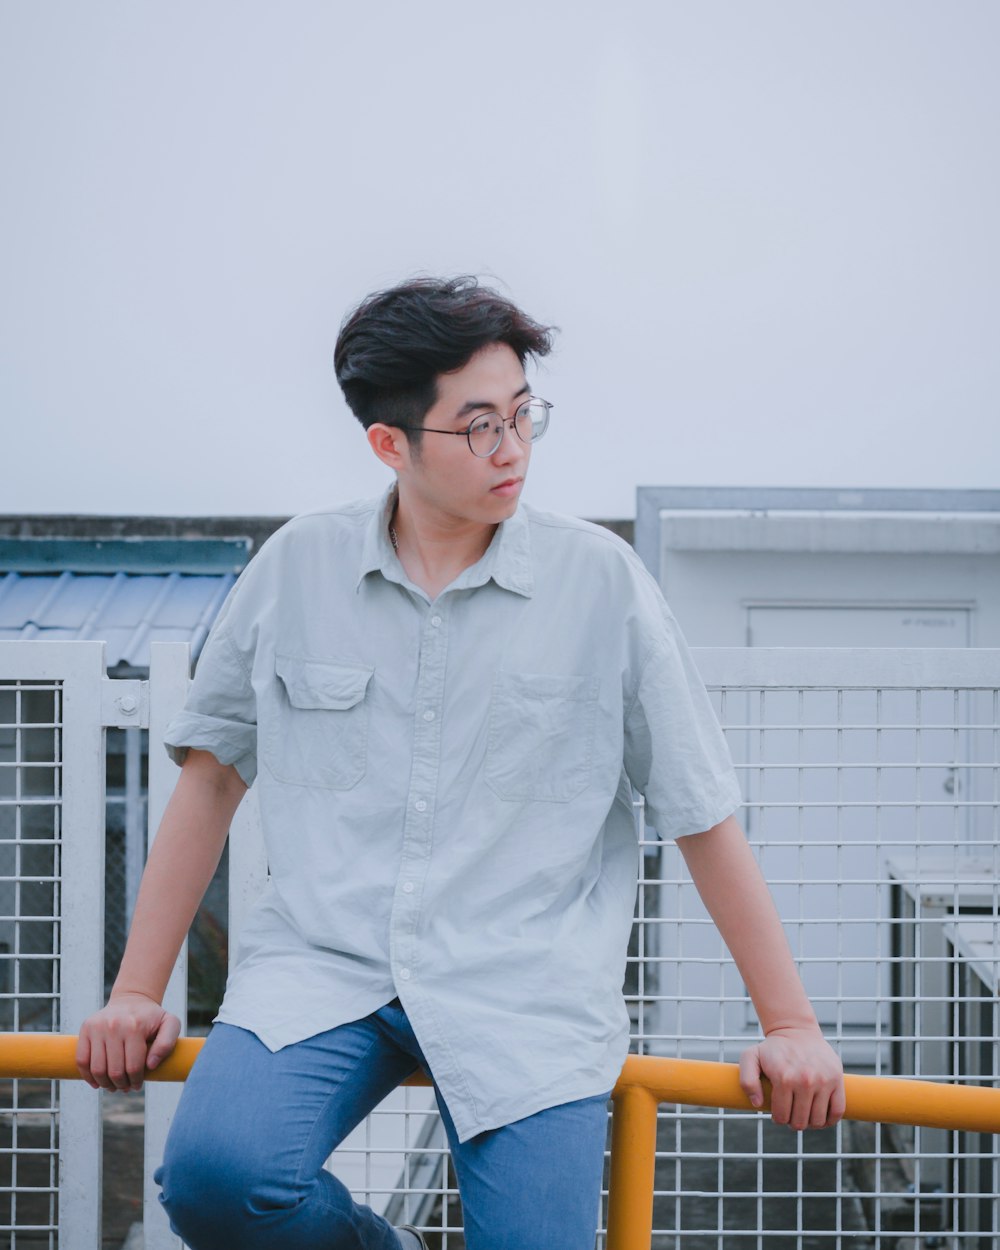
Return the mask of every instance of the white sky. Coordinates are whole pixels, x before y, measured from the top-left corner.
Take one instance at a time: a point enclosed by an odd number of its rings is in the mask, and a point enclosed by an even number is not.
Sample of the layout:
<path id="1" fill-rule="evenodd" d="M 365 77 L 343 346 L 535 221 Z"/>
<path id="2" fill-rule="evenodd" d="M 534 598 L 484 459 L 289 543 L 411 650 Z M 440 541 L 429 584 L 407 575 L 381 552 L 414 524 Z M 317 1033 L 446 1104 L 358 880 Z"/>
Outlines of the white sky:
<path id="1" fill-rule="evenodd" d="M 476 3 L 231 0 L 2 0 L 0 33 L 0 512 L 291 513 L 380 490 L 385 478 L 337 391 L 330 357 L 342 313 L 368 291 L 419 271 L 487 273 L 534 316 L 561 326 L 558 346 L 534 386 L 556 405 L 551 431 L 534 455 L 527 499 L 585 516 L 633 516 L 636 484 L 996 487 L 1000 482 L 1000 5 L 991 0 L 663 0 Z"/>

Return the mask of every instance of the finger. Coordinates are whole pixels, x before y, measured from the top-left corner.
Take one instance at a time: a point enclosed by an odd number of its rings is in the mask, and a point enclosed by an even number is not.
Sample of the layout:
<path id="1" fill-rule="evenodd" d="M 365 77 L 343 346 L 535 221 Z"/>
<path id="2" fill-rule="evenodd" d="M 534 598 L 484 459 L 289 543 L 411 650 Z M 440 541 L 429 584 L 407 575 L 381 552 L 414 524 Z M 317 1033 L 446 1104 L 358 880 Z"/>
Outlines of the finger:
<path id="1" fill-rule="evenodd" d="M 797 1092 L 791 1102 L 791 1114 L 789 1118 L 789 1128 L 794 1129 L 796 1133 L 802 1133 L 813 1126 L 814 1115 L 819 1115 L 818 1100 L 811 1089 L 804 1089 Z M 826 1119 L 825 1109 L 822 1118 Z"/>
<path id="2" fill-rule="evenodd" d="M 818 1090 L 809 1085 L 804 1085 L 796 1092 L 790 1124 L 797 1131 L 803 1131 L 813 1128 L 824 1127 L 826 1122 L 828 1095 L 824 1090 Z"/>
<path id="3" fill-rule="evenodd" d="M 99 1040 L 91 1044 L 89 1067 L 95 1083 L 94 1088 L 108 1090 L 113 1090 L 114 1086 L 108 1074 L 108 1061 L 106 1044 Z"/>
<path id="4" fill-rule="evenodd" d="M 764 1102 L 763 1088 L 761 1082 L 761 1071 L 758 1048 L 754 1047 L 741 1054 L 739 1062 L 739 1079 L 741 1087 L 754 1107 L 761 1107 Z"/>
<path id="5" fill-rule="evenodd" d="M 827 1126 L 831 1127 L 837 1123 L 844 1117 L 846 1110 L 846 1095 L 844 1085 L 841 1080 L 834 1090 L 829 1103 L 827 1119 Z"/>
<path id="6" fill-rule="evenodd" d="M 812 1101 L 807 1128 L 820 1129 L 829 1126 L 830 1091 L 825 1089 L 816 1094 Z"/>
<path id="7" fill-rule="evenodd" d="M 114 1092 L 128 1090 L 131 1086 L 131 1082 L 127 1072 L 127 1044 L 124 1038 L 112 1037 L 105 1044 L 106 1058 L 107 1083 L 102 1083 L 102 1087 Z"/>
<path id="8" fill-rule="evenodd" d="M 75 1063 L 82 1079 L 93 1089 L 99 1089 L 99 1084 L 91 1072 L 91 1047 L 89 1035 L 83 1030 L 78 1039 L 75 1055 Z"/>
<path id="9" fill-rule="evenodd" d="M 179 1018 L 174 1015 L 167 1013 L 163 1018 L 147 1054 L 146 1059 L 146 1067 L 150 1070 L 154 1069 L 172 1052 L 179 1036 L 181 1024 Z"/>
<path id="10" fill-rule="evenodd" d="M 826 1083 L 822 1089 L 818 1091 L 814 1102 L 810 1119 L 810 1127 L 815 1128 L 833 1127 L 842 1119 L 846 1108 L 846 1102 L 842 1079 L 835 1078 Z"/>
<path id="11" fill-rule="evenodd" d="M 783 1084 L 773 1085 L 771 1099 L 771 1117 L 774 1123 L 786 1126 L 790 1123 L 793 1111 L 793 1096 L 789 1087 Z"/>
<path id="12" fill-rule="evenodd" d="M 124 1050 L 125 1082 L 122 1087 L 134 1091 L 141 1089 L 145 1072 L 147 1049 L 146 1039 L 140 1034 L 133 1033 L 127 1036 L 124 1043 Z"/>

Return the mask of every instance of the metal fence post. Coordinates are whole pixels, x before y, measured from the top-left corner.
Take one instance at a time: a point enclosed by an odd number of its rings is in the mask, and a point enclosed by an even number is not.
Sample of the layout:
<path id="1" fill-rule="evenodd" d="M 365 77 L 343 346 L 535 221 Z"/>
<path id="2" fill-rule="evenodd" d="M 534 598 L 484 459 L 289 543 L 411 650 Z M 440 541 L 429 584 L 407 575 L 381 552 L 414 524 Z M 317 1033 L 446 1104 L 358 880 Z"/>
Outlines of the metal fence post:
<path id="1" fill-rule="evenodd" d="M 57 676 L 63 679 L 60 887 L 60 942 L 59 1013 L 60 1029 L 76 1032 L 84 1018 L 103 1004 L 103 954 L 105 826 L 105 734 L 100 714 L 105 664 L 103 642 L 75 642 L 67 646 L 42 642 L 18 644 L 32 650 L 24 654 L 31 677 Z M 82 1082 L 69 1082 L 60 1090 L 59 1211 L 59 1250 L 92 1250 L 101 1244 L 101 1211 L 102 1123 L 100 1098 Z"/>
<path id="2" fill-rule="evenodd" d="M 148 813 L 150 846 L 178 776 L 178 770 L 168 757 L 162 744 L 164 731 L 169 720 L 182 705 L 187 691 L 190 661 L 188 643 L 155 643 L 151 643 L 149 701 L 149 790 Z M 178 1250 L 182 1243 L 171 1231 L 165 1214 L 158 1200 L 158 1189 L 153 1180 L 153 1172 L 162 1160 L 165 1141 L 181 1093 L 179 1085 L 149 1082 L 145 1087 L 144 1211 L 144 1250 Z M 181 1019 L 183 1032 L 187 1028 L 187 948 L 184 944 L 164 997 L 164 1007 Z"/>

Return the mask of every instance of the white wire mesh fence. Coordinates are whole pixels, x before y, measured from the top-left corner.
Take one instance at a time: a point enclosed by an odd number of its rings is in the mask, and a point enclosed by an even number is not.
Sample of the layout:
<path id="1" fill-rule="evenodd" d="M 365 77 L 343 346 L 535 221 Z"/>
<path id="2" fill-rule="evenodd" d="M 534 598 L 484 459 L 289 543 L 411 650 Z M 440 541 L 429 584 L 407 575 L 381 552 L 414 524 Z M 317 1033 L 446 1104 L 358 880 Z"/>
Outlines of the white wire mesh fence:
<path id="1" fill-rule="evenodd" d="M 744 783 L 746 828 L 772 887 L 799 965 L 825 1029 L 853 1071 L 992 1083 L 998 1074 L 996 1001 L 1000 928 L 1000 670 L 995 653 L 722 652 L 698 653 Z M 1000 1242 L 996 1140 L 981 1135 L 848 1124 L 798 1137 L 759 1118 L 730 1112 L 661 1109 L 653 1245 L 698 1250 L 721 1247 L 994 1247 Z M 647 835 L 633 971 L 637 1050 L 732 1060 L 757 1034 L 752 1005 L 685 875 L 679 852 Z"/>
<path id="2" fill-rule="evenodd" d="M 1000 656 L 995 652 L 742 651 L 699 651 L 698 657 L 742 776 L 747 830 L 770 881 L 802 972 L 825 1027 L 853 1071 L 996 1084 L 1000 1027 Z M 728 1250 L 832 1247 L 994 1249 L 1000 1242 L 996 1138 L 978 1134 L 851 1125 L 798 1136 L 755 1115 L 665 1106 L 660 1110 L 653 1250 Z M 77 874 L 61 863 L 65 793 L 60 778 L 72 762 L 73 736 L 61 721 L 61 683 L 12 677 L 0 649 L 0 945 L 0 1004 L 6 1028 L 73 1029 L 72 1013 L 59 1006 L 66 901 Z M 641 826 L 641 876 L 626 981 L 636 1052 L 731 1060 L 758 1035 L 752 1005 L 689 881 L 677 849 Z M 438 1118 L 428 1089 L 405 1088 L 371 1115 L 335 1155 L 331 1164 L 360 1197 L 394 1220 L 425 1226 L 432 1247 L 462 1250 L 461 1212 Z M 0 1113 L 0 1247 L 65 1250 L 82 1243 L 69 1232 L 57 1182 L 60 1135 L 59 1090 L 48 1083 L 6 1083 Z"/>
<path id="3" fill-rule="evenodd" d="M 61 873 L 61 796 L 62 692 L 59 681 L 0 682 L 0 1028 L 12 1031 L 56 1031 L 59 1026 L 59 889 Z M 0 1243 L 16 1248 L 30 1235 L 32 1245 L 54 1245 L 57 1232 L 59 1087 L 55 1081 L 0 1081 Z"/>

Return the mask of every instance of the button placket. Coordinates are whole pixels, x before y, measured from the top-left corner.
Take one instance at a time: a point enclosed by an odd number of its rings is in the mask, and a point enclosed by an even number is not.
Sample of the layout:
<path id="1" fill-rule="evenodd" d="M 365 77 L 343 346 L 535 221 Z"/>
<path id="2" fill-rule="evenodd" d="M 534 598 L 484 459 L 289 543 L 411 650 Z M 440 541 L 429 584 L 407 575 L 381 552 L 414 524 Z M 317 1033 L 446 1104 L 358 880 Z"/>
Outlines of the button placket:
<path id="1" fill-rule="evenodd" d="M 403 830 L 403 844 L 391 921 L 392 961 L 400 981 L 413 981 L 419 961 L 419 952 L 415 939 L 421 917 L 422 887 L 429 867 L 433 832 L 434 798 L 436 794 L 441 761 L 440 718 L 436 710 L 442 705 L 446 663 L 446 635 L 444 614 L 436 611 L 428 617 L 421 633 L 417 687 L 415 697 L 417 713 L 414 720 L 413 753 L 409 793 Z"/>

